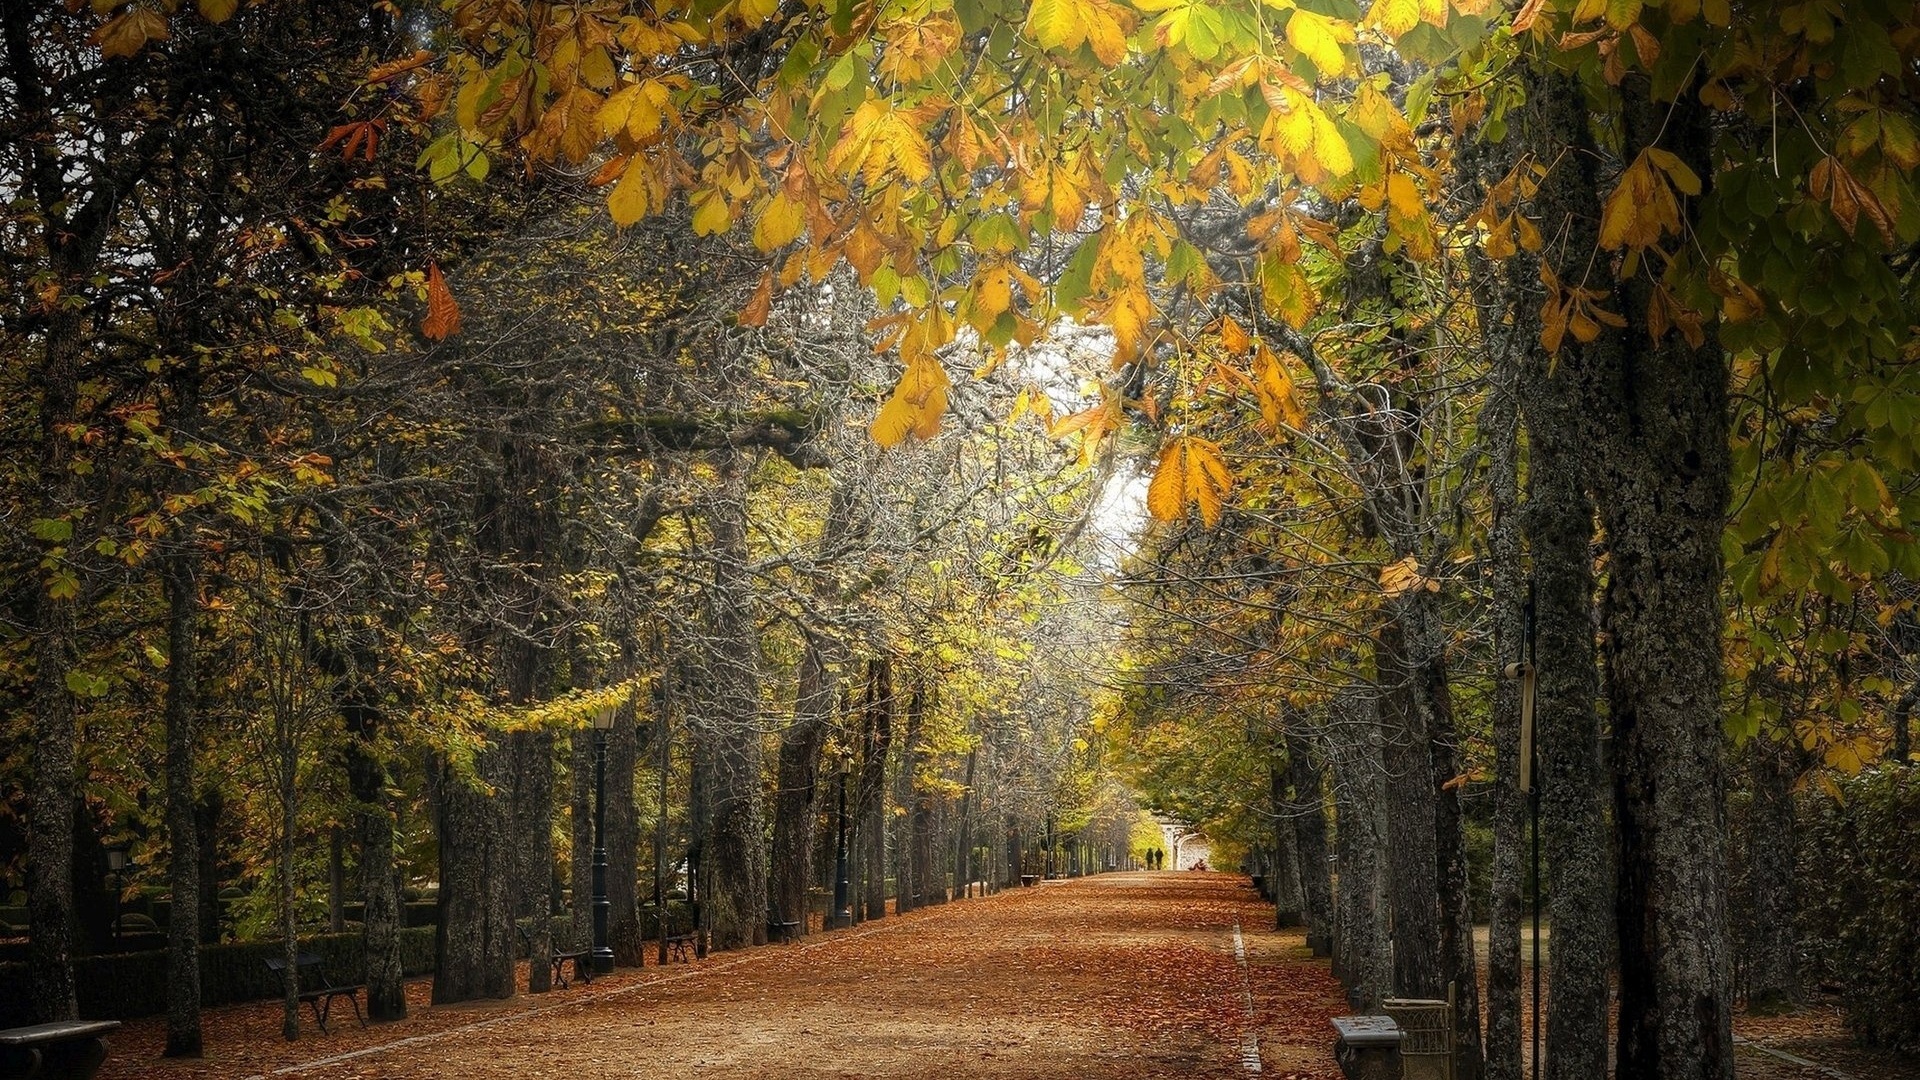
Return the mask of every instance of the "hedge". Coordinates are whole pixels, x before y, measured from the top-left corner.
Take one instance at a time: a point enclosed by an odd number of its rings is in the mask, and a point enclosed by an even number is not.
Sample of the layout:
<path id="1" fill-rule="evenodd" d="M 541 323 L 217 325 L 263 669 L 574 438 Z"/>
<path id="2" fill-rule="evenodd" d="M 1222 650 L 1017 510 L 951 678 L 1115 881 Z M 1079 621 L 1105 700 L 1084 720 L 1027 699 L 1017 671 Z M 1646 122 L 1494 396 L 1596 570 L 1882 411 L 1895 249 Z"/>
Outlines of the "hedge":
<path id="1" fill-rule="evenodd" d="M 92 1019 L 128 1019 L 164 1013 L 166 1006 L 166 950 L 81 957 L 73 961 L 80 1015 Z M 284 945 L 277 941 L 250 941 L 200 946 L 202 1004 L 208 1006 L 277 998 L 282 992 L 281 978 L 266 967 L 264 960 L 283 956 Z M 359 982 L 365 969 L 363 939 L 359 932 L 300 937 L 299 950 L 321 957 L 324 971 L 332 978 Z M 436 927 L 427 924 L 399 931 L 403 976 L 430 974 L 434 970 Z M 31 1023 L 31 1014 L 24 993 L 0 994 L 0 1027 Z M 25 962 L 0 963 L 0 986 L 25 990 L 28 975 Z M 557 916 L 552 919 L 553 932 L 558 938 L 570 933 L 571 917 Z"/>
<path id="2" fill-rule="evenodd" d="M 1800 923 L 1813 977 L 1840 986 L 1848 1025 L 1866 1045 L 1920 1049 L 1920 768 L 1887 764 L 1840 785 L 1844 800 L 1818 799 L 1802 851 Z"/>

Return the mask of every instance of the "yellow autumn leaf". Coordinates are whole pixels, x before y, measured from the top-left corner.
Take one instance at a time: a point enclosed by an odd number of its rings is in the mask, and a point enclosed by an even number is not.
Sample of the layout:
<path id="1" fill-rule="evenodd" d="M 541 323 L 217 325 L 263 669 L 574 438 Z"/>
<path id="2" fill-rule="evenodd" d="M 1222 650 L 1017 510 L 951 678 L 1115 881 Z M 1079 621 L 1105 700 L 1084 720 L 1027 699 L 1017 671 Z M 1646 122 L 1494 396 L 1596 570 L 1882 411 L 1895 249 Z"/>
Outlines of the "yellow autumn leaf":
<path id="1" fill-rule="evenodd" d="M 1345 71 L 1347 63 L 1344 45 L 1353 42 L 1354 34 L 1352 24 L 1297 7 L 1289 18 L 1285 30 L 1287 41 L 1311 61 L 1322 77 L 1336 78 Z"/>
<path id="2" fill-rule="evenodd" d="M 1147 493 L 1147 503 L 1150 514 L 1159 521 L 1178 521 L 1184 519 L 1190 507 L 1198 508 L 1204 522 L 1211 527 L 1219 522 L 1232 482 L 1217 443 L 1195 436 L 1182 436 L 1170 440 L 1160 453 Z"/>
<path id="3" fill-rule="evenodd" d="M 696 235 L 705 236 L 723 233 L 731 227 L 733 218 L 731 209 L 724 193 L 716 188 L 706 187 L 697 191 L 691 196 L 692 226 Z"/>
<path id="4" fill-rule="evenodd" d="M 1368 23 L 1390 37 L 1397 38 L 1414 28 L 1421 20 L 1421 0 L 1376 0 L 1368 14 Z"/>
<path id="5" fill-rule="evenodd" d="M 1387 598 L 1395 598 L 1422 587 L 1428 591 L 1438 591 L 1439 584 L 1421 573 L 1417 558 L 1411 554 L 1382 568 L 1378 579 L 1383 593 Z"/>
<path id="6" fill-rule="evenodd" d="M 1253 368 L 1255 393 L 1262 412 L 1262 426 L 1268 433 L 1277 437 L 1286 429 L 1301 431 L 1307 427 L 1307 418 L 1292 379 L 1279 358 L 1262 342 L 1257 349 Z"/>
<path id="7" fill-rule="evenodd" d="M 89 41 L 100 46 L 103 58 L 109 59 L 135 56 L 150 40 L 166 40 L 170 34 L 164 17 L 159 11 L 145 5 L 129 8 L 102 25 L 91 36 Z"/>
<path id="8" fill-rule="evenodd" d="M 650 213 L 655 204 L 654 189 L 656 182 L 645 156 L 636 154 L 628 161 L 619 181 L 607 198 L 610 216 L 617 226 L 624 227 L 635 224 Z"/>
<path id="9" fill-rule="evenodd" d="M 238 7 L 239 0 L 197 0 L 197 8 L 202 17 L 211 22 L 218 23 L 224 22 L 234 14 Z"/>
<path id="10" fill-rule="evenodd" d="M 755 225 L 753 239 L 757 248 L 764 252 L 773 252 L 801 237 L 806 227 L 804 208 L 784 191 L 774 193 L 767 201 Z"/>

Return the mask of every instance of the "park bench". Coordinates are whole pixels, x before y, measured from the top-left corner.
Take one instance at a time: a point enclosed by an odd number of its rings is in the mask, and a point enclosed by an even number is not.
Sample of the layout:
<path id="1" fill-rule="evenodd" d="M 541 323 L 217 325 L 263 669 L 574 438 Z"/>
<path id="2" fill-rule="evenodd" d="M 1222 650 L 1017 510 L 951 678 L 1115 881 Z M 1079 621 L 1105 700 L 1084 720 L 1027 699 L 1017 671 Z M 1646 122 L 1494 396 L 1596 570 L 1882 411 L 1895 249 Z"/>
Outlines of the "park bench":
<path id="1" fill-rule="evenodd" d="M 798 940 L 801 925 L 800 921 L 771 921 L 768 926 L 769 940 L 791 944 Z"/>
<path id="2" fill-rule="evenodd" d="M 552 983 L 563 989 L 570 987 L 570 982 L 566 974 L 566 964 L 572 962 L 574 975 L 584 983 L 591 983 L 593 975 L 591 964 L 592 949 L 562 949 L 553 947 L 550 942 L 547 959 L 551 965 Z M 535 962 L 532 952 L 532 935 L 522 927 L 520 935 L 527 949 L 530 963 Z"/>
<path id="3" fill-rule="evenodd" d="M 357 995 L 366 988 L 364 983 L 331 983 L 326 979 L 322 959 L 314 954 L 300 952 L 295 959 L 302 978 L 297 996 L 299 1001 L 310 1005 L 321 1032 L 326 1033 L 331 1006 L 335 999 L 343 997 L 348 1000 L 361 1027 L 365 1027 L 365 1021 Z M 263 962 L 272 973 L 284 979 L 287 973 L 284 958 L 265 958 Z M 308 986 L 305 974 L 312 972 L 313 984 Z"/>
<path id="4" fill-rule="evenodd" d="M 86 1080 L 94 1074 L 107 1057 L 107 1047 L 102 1035 L 121 1026 L 117 1020 L 63 1021 L 0 1030 L 0 1079 L 15 1080 L 36 1077 Z"/>
<path id="5" fill-rule="evenodd" d="M 693 959 L 692 948 L 696 935 L 692 932 L 678 934 L 671 935 L 666 939 L 669 950 L 669 960 L 676 958 L 682 961 L 690 963 Z"/>
<path id="6" fill-rule="evenodd" d="M 1337 1016 L 1330 1020 L 1336 1032 L 1335 1058 L 1347 1080 L 1402 1080 L 1402 1065 L 1400 1047 L 1403 1034 L 1398 1022 L 1391 1016 L 1384 1015 Z"/>

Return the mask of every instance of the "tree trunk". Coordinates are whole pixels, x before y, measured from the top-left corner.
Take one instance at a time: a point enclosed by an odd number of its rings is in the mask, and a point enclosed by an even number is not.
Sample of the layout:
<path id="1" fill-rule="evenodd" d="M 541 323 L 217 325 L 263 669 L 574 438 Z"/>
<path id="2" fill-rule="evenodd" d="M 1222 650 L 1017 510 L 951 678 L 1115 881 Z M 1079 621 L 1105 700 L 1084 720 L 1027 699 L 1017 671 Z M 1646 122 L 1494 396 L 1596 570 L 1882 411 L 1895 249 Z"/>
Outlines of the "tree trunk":
<path id="1" fill-rule="evenodd" d="M 1333 948 L 1335 920 L 1328 846 L 1323 773 L 1308 736 L 1299 729 L 1300 718 L 1289 715 L 1284 733 L 1287 753 L 1287 775 L 1290 792 L 1285 812 L 1292 830 L 1299 867 L 1308 945 L 1316 956 L 1329 956 Z"/>
<path id="2" fill-rule="evenodd" d="M 202 1049 L 198 914 L 200 866 L 196 805 L 195 751 L 198 703 L 198 555 L 183 552 L 167 559 L 164 575 L 168 604 L 168 662 L 164 717 L 166 736 L 166 786 L 165 813 L 169 843 L 168 877 L 173 915 L 168 924 L 166 1057 L 201 1057 Z"/>
<path id="3" fill-rule="evenodd" d="M 515 994 L 515 958 L 518 950 L 512 910 L 512 814 L 508 795 L 513 787 L 509 751 L 498 745 L 484 748 L 475 755 L 473 777 L 463 776 L 445 760 L 437 762 L 439 888 L 433 1004 L 448 1004 L 485 997 L 506 998 Z"/>
<path id="4" fill-rule="evenodd" d="M 1436 885 L 1440 904 L 1441 960 L 1447 994 L 1455 1003 L 1455 1080 L 1479 1080 L 1484 1063 L 1476 960 L 1470 902 L 1470 886 L 1461 804 L 1456 730 L 1443 647 L 1432 642 L 1418 653 L 1423 659 L 1416 671 L 1416 691 L 1427 716 L 1432 764 L 1436 849 Z"/>
<path id="5" fill-rule="evenodd" d="M 1797 831 L 1791 788 L 1801 769 L 1796 745 L 1762 736 L 1749 741 L 1753 800 L 1748 814 L 1746 843 L 1748 879 L 1752 902 L 1752 921 L 1745 935 L 1749 949 L 1745 960 L 1747 1005 L 1749 1013 L 1773 1013 L 1790 1009 L 1798 996 L 1796 950 L 1795 856 Z"/>
<path id="6" fill-rule="evenodd" d="M 195 806 L 196 849 L 198 856 L 197 910 L 194 914 L 201 944 L 218 944 L 220 937 L 218 827 L 224 808 L 224 799 L 217 788 L 210 787 L 200 793 Z"/>
<path id="7" fill-rule="evenodd" d="M 609 902 L 608 937 L 617 965 L 638 967 L 643 965 L 646 942 L 639 914 L 638 863 L 640 848 L 640 825 L 635 797 L 642 743 L 637 695 L 635 700 L 621 707 L 607 739 L 607 790 L 606 839 L 608 857 L 607 892 Z"/>
<path id="8" fill-rule="evenodd" d="M 703 854 L 712 866 L 714 888 L 708 898 L 715 948 L 731 949 L 766 943 L 767 863 L 759 717 L 759 639 L 750 608 L 753 594 L 747 575 L 748 559 L 745 513 L 748 483 L 746 463 L 730 458 L 722 464 L 723 490 L 712 504 L 709 517 L 715 557 L 711 605 L 713 652 L 707 659 L 713 696 L 707 735 L 711 744 L 712 792 L 710 834 Z"/>
<path id="9" fill-rule="evenodd" d="M 1549 959 L 1545 1073 L 1546 1080 L 1581 1080 L 1605 1074 L 1608 1067 L 1607 1030 L 1613 931 L 1608 924 L 1610 840 L 1606 830 L 1593 621 L 1593 509 L 1586 492 L 1581 454 L 1582 410 L 1575 357 L 1552 358 L 1539 348 L 1539 261 L 1524 253 L 1509 261 L 1507 283 L 1518 336 L 1528 347 L 1519 389 L 1528 442 L 1526 526 L 1533 563 L 1536 635 L 1536 777 L 1553 942 Z M 1535 200 L 1547 233 L 1567 232 L 1566 258 L 1584 261 L 1597 244 L 1596 152 L 1587 129 L 1581 87 L 1570 77 L 1537 68 L 1527 75 L 1528 103 L 1515 117 L 1514 137 L 1538 160 L 1560 162 L 1543 179 Z"/>
<path id="10" fill-rule="evenodd" d="M 328 889 L 327 896 L 329 933 L 345 933 L 346 876 L 345 861 L 345 843 L 344 830 L 336 824 L 328 828 Z"/>
<path id="11" fill-rule="evenodd" d="M 905 848 L 899 894 L 903 900 L 911 894 L 914 907 L 926 906 L 937 902 L 934 895 L 941 885 L 935 880 L 933 860 L 933 797 L 922 781 L 922 773 L 927 767 L 930 756 L 924 736 L 924 722 L 926 695 L 924 684 L 916 677 L 907 707 L 907 755 L 902 759 L 900 783 L 903 804 L 911 807 L 908 819 L 908 842 Z"/>
<path id="12" fill-rule="evenodd" d="M 1339 866 L 1338 896 L 1340 935 L 1338 951 L 1339 975 L 1347 984 L 1349 1003 L 1356 1011 L 1374 1012 L 1393 989 L 1393 962 L 1387 951 L 1389 939 L 1384 854 L 1388 842 L 1383 810 L 1386 804 L 1375 705 L 1370 702 L 1348 700 L 1337 704 L 1339 729 L 1333 741 L 1334 799 L 1339 826 L 1336 832 Z M 1421 817 L 1431 821 L 1423 801 Z"/>
<path id="13" fill-rule="evenodd" d="M 1389 889 L 1394 993 L 1402 997 L 1430 999 L 1445 997 L 1441 934 L 1433 764 L 1426 721 L 1417 701 L 1417 672 L 1411 663 L 1405 623 L 1398 616 L 1380 629 L 1375 644 L 1383 766 L 1385 770 L 1386 874 Z"/>
<path id="14" fill-rule="evenodd" d="M 869 661 L 867 683 L 863 700 L 863 750 L 855 817 L 858 827 L 864 885 L 864 918 L 871 920 L 884 918 L 886 914 L 886 760 L 891 738 L 893 696 L 890 660 L 884 656 Z"/>
<path id="15" fill-rule="evenodd" d="M 551 989 L 552 965 L 540 961 L 551 953 L 549 885 L 553 871 L 551 816 L 553 796 L 552 756 L 554 735 L 549 731 L 524 731 L 507 734 L 506 741 L 513 776 L 510 809 L 513 838 L 510 850 L 513 857 L 511 909 L 517 919 L 529 920 L 526 941 L 530 961 L 528 991 L 542 994 Z M 516 929 L 515 952 L 519 943 Z"/>
<path id="16" fill-rule="evenodd" d="M 1724 1080 L 1734 1073 L 1730 1023 L 1731 976 L 1725 914 L 1727 839 L 1722 731 L 1722 527 L 1729 498 L 1728 361 L 1712 336 L 1696 349 L 1672 331 L 1655 341 L 1646 322 L 1652 288 L 1643 274 L 1620 287 L 1614 301 L 1630 325 L 1600 338 L 1574 365 L 1583 375 L 1586 465 L 1608 542 L 1609 572 L 1602 605 L 1608 701 L 1616 752 L 1614 809 L 1621 842 L 1615 907 L 1621 948 L 1617 1066 L 1622 1076 Z M 1671 106 L 1647 99 L 1644 80 L 1630 77 L 1623 86 L 1622 131 L 1627 158 L 1660 139 L 1709 185 L 1713 176 L 1709 113 L 1688 87 Z"/>
<path id="17" fill-rule="evenodd" d="M 383 719 L 373 687 L 363 680 L 342 701 L 341 712 L 352 739 L 345 749 L 347 780 L 355 803 L 354 814 L 359 843 L 368 1016 L 376 1020 L 404 1019 L 406 1007 L 400 931 L 406 928 L 395 859 L 395 822 L 388 793 L 389 779 L 385 764 L 378 755 L 377 731 Z"/>
<path id="18" fill-rule="evenodd" d="M 770 915 L 777 921 L 799 921 L 805 929 L 807 889 L 811 879 L 821 754 L 834 718 L 834 706 L 838 693 L 835 665 L 826 654 L 835 644 L 809 633 L 800 661 L 793 724 L 782 733 L 777 771 L 770 870 Z"/>
<path id="19" fill-rule="evenodd" d="M 593 735 L 586 730 L 574 730 L 570 735 L 569 774 L 571 782 L 569 823 L 571 840 L 570 881 L 571 896 L 570 907 L 572 945 L 574 949 L 592 948 L 592 863 L 593 841 L 592 829 L 594 764 Z"/>
<path id="20" fill-rule="evenodd" d="M 1485 1060 L 1487 1080 L 1521 1080 L 1522 999 L 1521 962 L 1522 881 L 1528 797 L 1520 791 L 1521 680 L 1496 676 L 1492 701 L 1495 768 L 1492 866 L 1489 887 L 1489 953 L 1486 998 Z M 1531 349 L 1538 339 L 1525 338 L 1523 331 L 1503 336 L 1508 347 L 1495 349 L 1496 363 L 1480 426 L 1490 442 L 1489 483 L 1493 517 L 1487 542 L 1492 563 L 1491 597 L 1494 639 L 1494 662 L 1498 667 L 1525 660 L 1523 602 L 1526 588 L 1519 500 L 1518 400 L 1520 365 L 1513 352 L 1520 348 Z M 1483 319 L 1483 326 L 1495 325 L 1497 315 Z"/>
<path id="21" fill-rule="evenodd" d="M 1304 925 L 1304 905 L 1300 873 L 1295 851 L 1296 845 L 1293 816 L 1293 801 L 1289 793 L 1287 775 L 1278 761 L 1269 759 L 1270 808 L 1274 816 L 1273 856 L 1265 870 L 1267 887 L 1275 905 L 1275 929 L 1292 929 Z"/>

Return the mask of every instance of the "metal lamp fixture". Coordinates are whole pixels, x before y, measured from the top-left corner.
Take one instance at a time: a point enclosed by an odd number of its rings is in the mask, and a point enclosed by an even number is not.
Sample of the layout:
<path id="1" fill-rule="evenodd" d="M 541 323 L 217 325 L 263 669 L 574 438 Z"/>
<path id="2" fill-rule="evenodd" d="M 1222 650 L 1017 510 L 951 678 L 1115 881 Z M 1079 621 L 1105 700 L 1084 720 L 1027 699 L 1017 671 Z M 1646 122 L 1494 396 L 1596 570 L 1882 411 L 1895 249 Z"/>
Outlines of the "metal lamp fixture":
<path id="1" fill-rule="evenodd" d="M 848 828 L 846 797 L 847 784 L 851 766 L 849 757 L 843 753 L 837 760 L 838 792 L 836 874 L 834 896 L 834 910 L 831 922 L 831 928 L 841 928 L 853 925 L 849 901 Z"/>
<path id="2" fill-rule="evenodd" d="M 613 728 L 618 709 L 616 705 L 599 706 L 591 715 L 595 736 L 595 794 L 594 845 L 592 869 L 592 944 L 591 967 L 595 974 L 612 973 L 614 966 L 614 955 L 608 940 L 608 926 L 610 903 L 607 893 L 608 858 L 604 843 L 604 824 L 606 793 L 605 778 L 606 746 L 607 733 Z"/>

